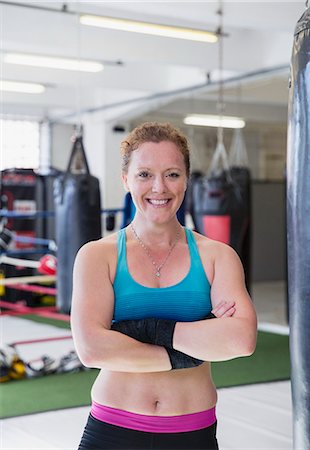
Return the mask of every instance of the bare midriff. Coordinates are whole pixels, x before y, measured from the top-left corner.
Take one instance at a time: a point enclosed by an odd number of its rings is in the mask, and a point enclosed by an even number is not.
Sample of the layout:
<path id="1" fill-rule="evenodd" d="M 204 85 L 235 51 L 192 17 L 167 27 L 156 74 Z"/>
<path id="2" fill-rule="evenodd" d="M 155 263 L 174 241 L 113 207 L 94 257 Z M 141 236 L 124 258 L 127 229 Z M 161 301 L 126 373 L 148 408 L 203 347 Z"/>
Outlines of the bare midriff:
<path id="1" fill-rule="evenodd" d="M 217 400 L 217 396 L 215 387 L 211 377 L 210 363 L 205 362 L 201 366 L 190 369 L 173 370 L 165 372 L 149 373 L 136 373 L 114 372 L 105 370 L 101 370 L 92 388 L 92 399 L 99 404 L 135 413 L 149 415 L 170 416 L 188 414 L 207 410 L 215 406 Z"/>

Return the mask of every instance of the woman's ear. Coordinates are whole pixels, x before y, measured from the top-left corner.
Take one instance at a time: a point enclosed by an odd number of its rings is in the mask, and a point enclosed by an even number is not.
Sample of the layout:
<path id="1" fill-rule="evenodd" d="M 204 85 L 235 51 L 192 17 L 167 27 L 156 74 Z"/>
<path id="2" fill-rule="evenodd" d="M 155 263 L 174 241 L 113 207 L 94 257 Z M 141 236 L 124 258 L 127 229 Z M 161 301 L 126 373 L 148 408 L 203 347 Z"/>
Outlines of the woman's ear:
<path id="1" fill-rule="evenodd" d="M 129 191 L 129 190 L 127 178 L 128 178 L 126 173 L 123 172 L 122 175 L 122 180 L 124 188 L 128 193 Z"/>

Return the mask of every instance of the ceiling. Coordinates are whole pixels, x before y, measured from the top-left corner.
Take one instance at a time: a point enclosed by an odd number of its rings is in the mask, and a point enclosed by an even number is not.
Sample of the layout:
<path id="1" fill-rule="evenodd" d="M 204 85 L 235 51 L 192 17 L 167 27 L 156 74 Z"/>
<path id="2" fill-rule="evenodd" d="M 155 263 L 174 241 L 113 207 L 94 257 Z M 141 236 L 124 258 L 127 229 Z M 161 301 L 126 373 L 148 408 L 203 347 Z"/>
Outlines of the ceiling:
<path id="1" fill-rule="evenodd" d="M 46 118 L 57 121 L 77 120 L 77 112 L 91 113 L 101 110 L 108 118 L 131 117 L 156 111 L 161 115 L 181 116 L 188 112 L 215 112 L 218 92 L 219 45 L 95 28 L 79 25 L 77 13 L 83 12 L 215 31 L 219 27 L 218 1 L 117 1 L 65 1 L 67 13 L 63 11 L 64 1 L 37 2 L 26 1 L 0 1 L 2 55 L 10 51 L 104 61 L 105 65 L 104 71 L 94 74 L 85 74 L 63 70 L 36 68 L 7 64 L 1 59 L 1 74 L 3 79 L 38 82 L 47 86 L 43 94 L 31 94 L 1 93 L 1 113 L 34 116 L 40 119 Z M 223 28 L 226 36 L 223 40 L 223 76 L 226 80 L 224 96 L 228 114 L 241 113 L 255 120 L 285 120 L 288 91 L 289 66 L 295 25 L 305 9 L 305 1 L 235 1 L 225 0 L 223 4 Z"/>

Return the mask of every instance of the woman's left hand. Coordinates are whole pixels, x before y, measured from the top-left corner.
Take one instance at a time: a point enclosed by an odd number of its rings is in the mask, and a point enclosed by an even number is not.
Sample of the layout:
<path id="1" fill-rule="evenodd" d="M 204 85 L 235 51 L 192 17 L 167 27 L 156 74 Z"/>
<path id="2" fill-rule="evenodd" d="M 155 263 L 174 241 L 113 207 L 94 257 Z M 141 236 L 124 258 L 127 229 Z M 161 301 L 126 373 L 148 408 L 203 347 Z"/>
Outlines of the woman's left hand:
<path id="1" fill-rule="evenodd" d="M 217 317 L 215 318 L 229 317 L 233 316 L 236 310 L 234 301 L 222 301 L 216 305 L 212 310 L 211 312 Z"/>

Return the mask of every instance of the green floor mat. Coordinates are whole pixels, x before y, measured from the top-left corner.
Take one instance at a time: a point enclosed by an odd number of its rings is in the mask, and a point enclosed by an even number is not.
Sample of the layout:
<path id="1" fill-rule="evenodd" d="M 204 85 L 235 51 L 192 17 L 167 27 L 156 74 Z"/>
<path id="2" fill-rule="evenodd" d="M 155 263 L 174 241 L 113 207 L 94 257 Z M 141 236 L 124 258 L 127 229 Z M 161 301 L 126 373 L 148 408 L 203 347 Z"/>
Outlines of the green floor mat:
<path id="1" fill-rule="evenodd" d="M 98 371 L 93 369 L 78 373 L 50 375 L 35 379 L 28 379 L 3 383 L 0 387 L 0 413 L 2 418 L 10 417 L 52 410 L 88 405 L 90 404 L 90 390 Z M 256 352 L 250 358 L 240 358 L 229 361 L 213 363 L 212 370 L 214 382 L 218 388 L 289 379 L 290 373 L 289 350 L 289 337 L 265 332 L 259 332 Z M 69 329 L 69 324 L 58 320 L 38 318 L 34 317 L 34 320 Z M 28 316 L 21 318 L 33 319 Z"/>

